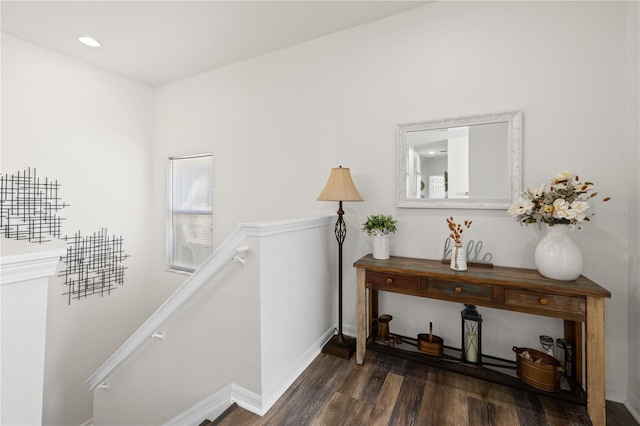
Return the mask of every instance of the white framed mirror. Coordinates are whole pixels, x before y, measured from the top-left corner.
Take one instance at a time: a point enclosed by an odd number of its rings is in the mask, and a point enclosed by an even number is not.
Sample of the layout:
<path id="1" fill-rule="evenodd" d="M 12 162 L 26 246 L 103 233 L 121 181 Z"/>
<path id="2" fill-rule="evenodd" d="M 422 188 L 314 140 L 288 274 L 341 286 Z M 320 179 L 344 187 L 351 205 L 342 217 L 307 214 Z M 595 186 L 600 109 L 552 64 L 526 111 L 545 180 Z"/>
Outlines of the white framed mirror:
<path id="1" fill-rule="evenodd" d="M 403 124 L 398 125 L 396 141 L 396 167 L 397 206 L 401 208 L 450 208 L 507 209 L 520 197 L 522 186 L 522 111 L 505 112 Z"/>

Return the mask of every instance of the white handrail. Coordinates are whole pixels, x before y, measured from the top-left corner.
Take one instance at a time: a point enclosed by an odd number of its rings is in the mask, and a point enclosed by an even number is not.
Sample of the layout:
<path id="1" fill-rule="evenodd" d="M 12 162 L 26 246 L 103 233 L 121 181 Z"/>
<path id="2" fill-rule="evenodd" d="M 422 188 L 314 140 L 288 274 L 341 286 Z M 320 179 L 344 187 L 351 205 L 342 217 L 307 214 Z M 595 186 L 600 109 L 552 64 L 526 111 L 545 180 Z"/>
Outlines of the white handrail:
<path id="1" fill-rule="evenodd" d="M 110 373 L 142 343 L 150 337 L 154 335 L 160 326 L 186 301 L 208 281 L 212 275 L 216 273 L 224 263 L 228 263 L 231 255 L 235 252 L 235 248 L 248 237 L 246 228 L 241 227 L 235 229 L 232 233 L 214 252 L 209 259 L 176 290 L 129 338 L 87 381 L 91 390 L 95 388 L 107 378 Z"/>
<path id="2" fill-rule="evenodd" d="M 170 317 L 195 293 L 210 280 L 213 275 L 219 271 L 222 266 L 229 263 L 237 253 L 244 253 L 249 249 L 246 244 L 239 246 L 250 236 L 266 236 L 298 229 L 303 229 L 333 223 L 336 215 L 307 219 L 266 223 L 240 225 L 218 246 L 208 260 L 177 289 L 107 360 L 87 381 L 92 391 L 107 379 L 112 372 L 144 342 L 151 338 Z"/>

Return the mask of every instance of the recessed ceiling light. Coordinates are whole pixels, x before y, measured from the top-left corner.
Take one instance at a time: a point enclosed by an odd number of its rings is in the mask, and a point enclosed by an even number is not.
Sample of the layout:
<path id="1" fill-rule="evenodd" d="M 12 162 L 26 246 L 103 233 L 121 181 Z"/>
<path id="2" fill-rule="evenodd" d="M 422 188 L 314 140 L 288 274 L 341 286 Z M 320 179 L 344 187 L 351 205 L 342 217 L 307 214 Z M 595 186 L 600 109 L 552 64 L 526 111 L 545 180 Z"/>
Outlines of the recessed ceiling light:
<path id="1" fill-rule="evenodd" d="M 99 41 L 92 37 L 82 35 L 84 36 L 78 36 L 78 40 L 82 43 L 88 46 L 93 47 L 99 47 L 102 45 Z"/>

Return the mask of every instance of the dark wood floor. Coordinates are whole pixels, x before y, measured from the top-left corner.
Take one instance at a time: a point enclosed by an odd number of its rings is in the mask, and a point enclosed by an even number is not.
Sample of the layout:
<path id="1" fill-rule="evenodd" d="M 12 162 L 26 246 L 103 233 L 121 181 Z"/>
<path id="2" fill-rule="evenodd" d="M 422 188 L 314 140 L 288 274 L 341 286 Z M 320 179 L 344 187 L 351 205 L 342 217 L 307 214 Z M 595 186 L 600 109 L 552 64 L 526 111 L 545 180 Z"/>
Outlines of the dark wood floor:
<path id="1" fill-rule="evenodd" d="M 296 425 L 325 425 L 329 426 L 352 425 L 411 425 L 498 426 L 591 425 L 584 406 L 558 402 L 548 397 L 498 385 L 379 353 L 369 351 L 364 366 L 357 366 L 354 357 L 349 361 L 323 354 L 319 355 L 269 411 L 265 416 L 261 417 L 234 405 L 212 424 L 221 426 Z M 607 425 L 624 426 L 638 424 L 623 405 L 607 401 Z"/>

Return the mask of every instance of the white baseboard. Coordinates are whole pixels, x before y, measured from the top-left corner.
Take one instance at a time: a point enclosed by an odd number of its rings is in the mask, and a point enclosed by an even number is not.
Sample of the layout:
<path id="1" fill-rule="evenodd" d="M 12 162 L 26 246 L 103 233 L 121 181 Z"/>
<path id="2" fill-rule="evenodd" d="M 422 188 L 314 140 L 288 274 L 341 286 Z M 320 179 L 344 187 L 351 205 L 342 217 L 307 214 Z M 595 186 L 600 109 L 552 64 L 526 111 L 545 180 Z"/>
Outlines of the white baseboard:
<path id="1" fill-rule="evenodd" d="M 214 393 L 164 424 L 166 426 L 178 426 L 188 424 L 198 425 L 205 419 L 213 420 L 219 416 L 234 403 L 241 407 L 258 415 L 263 416 L 319 354 L 323 345 L 333 336 L 333 327 L 319 339 L 285 371 L 273 386 L 261 396 L 233 383 Z M 89 424 L 81 426 L 92 426 Z"/>
<path id="2" fill-rule="evenodd" d="M 640 401 L 634 396 L 628 393 L 627 394 L 627 398 L 625 402 L 624 403 L 625 406 L 636 420 L 640 423 Z"/>
<path id="3" fill-rule="evenodd" d="M 79 425 L 80 426 L 93 426 L 93 418 L 92 418 Z"/>
<path id="4" fill-rule="evenodd" d="M 351 325 L 347 324 L 343 324 L 343 334 L 354 337 L 358 336 L 357 335 L 357 330 L 356 326 Z"/>
<path id="5" fill-rule="evenodd" d="M 634 418 L 640 423 L 640 403 L 637 398 L 629 393 L 627 390 L 622 390 L 617 388 L 607 387 L 606 390 L 606 400 L 607 400 L 623 404 Z"/>
<path id="6" fill-rule="evenodd" d="M 605 392 L 605 399 L 611 401 L 620 403 L 624 403 L 627 399 L 627 391 L 621 389 L 607 386 Z"/>
<path id="7" fill-rule="evenodd" d="M 206 419 L 213 420 L 220 416 L 225 410 L 231 406 L 233 402 L 231 397 L 232 393 L 232 385 L 228 385 L 209 396 L 164 424 L 166 426 L 198 425 Z"/>
<path id="8" fill-rule="evenodd" d="M 333 328 L 324 333 L 317 341 L 313 343 L 311 347 L 286 369 L 271 387 L 264 392 L 262 400 L 262 408 L 261 413 L 255 413 L 262 416 L 269 410 L 318 355 L 326 342 L 333 336 Z"/>
<path id="9" fill-rule="evenodd" d="M 239 406 L 245 409 L 261 416 L 264 415 L 262 407 L 263 405 L 261 396 L 250 391 L 242 387 L 232 383 L 231 388 L 230 402 L 235 403 Z"/>

